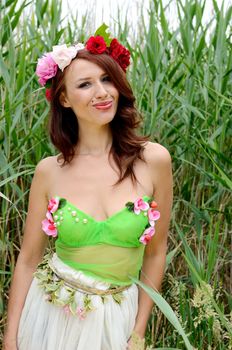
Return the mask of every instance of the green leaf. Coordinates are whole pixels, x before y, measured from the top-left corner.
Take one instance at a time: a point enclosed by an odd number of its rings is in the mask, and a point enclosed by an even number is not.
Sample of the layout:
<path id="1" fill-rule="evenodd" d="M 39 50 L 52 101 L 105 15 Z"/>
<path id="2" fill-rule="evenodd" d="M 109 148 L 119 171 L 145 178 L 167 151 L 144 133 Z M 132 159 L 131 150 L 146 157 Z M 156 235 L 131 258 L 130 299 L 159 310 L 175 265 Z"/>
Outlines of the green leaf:
<path id="1" fill-rule="evenodd" d="M 131 276 L 131 280 L 142 288 L 151 298 L 155 303 L 157 306 L 165 316 L 178 332 L 181 335 L 188 350 L 193 350 L 193 348 L 188 339 L 177 317 L 171 307 L 161 295 L 153 289 L 137 279 Z"/>
<path id="2" fill-rule="evenodd" d="M 97 36 L 98 35 L 103 37 L 106 43 L 107 47 L 111 45 L 110 44 L 112 40 L 110 37 L 110 34 L 105 31 L 109 28 L 104 22 L 96 31 L 94 35 L 95 36 Z"/>

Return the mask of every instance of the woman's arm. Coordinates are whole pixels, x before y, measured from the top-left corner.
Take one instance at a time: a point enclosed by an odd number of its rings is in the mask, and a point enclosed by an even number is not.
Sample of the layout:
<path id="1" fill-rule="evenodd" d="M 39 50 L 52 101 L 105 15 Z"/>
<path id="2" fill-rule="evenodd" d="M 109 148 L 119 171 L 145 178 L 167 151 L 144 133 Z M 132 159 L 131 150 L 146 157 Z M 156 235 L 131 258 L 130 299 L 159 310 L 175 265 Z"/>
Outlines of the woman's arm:
<path id="1" fill-rule="evenodd" d="M 156 223 L 155 229 L 156 231 L 152 239 L 146 246 L 145 251 L 141 274 L 141 281 L 153 288 L 160 290 L 165 267 L 167 246 L 167 237 L 171 213 L 173 194 L 172 169 L 171 164 L 171 158 L 169 152 L 162 146 L 158 144 L 150 143 L 149 149 L 148 160 L 151 171 L 154 188 L 154 198 L 158 205 L 157 210 L 159 210 L 161 215 L 159 220 Z M 143 289 L 139 288 L 139 300 L 138 311 L 134 330 L 140 337 L 144 338 L 147 325 L 153 306 L 153 302 Z"/>
<path id="2" fill-rule="evenodd" d="M 13 276 L 9 296 L 7 319 L 7 323 L 4 338 L 4 349 L 13 349 L 12 344 L 16 343 L 18 326 L 22 310 L 26 296 L 33 278 L 33 274 L 38 264 L 42 259 L 47 242 L 47 237 L 41 229 L 41 221 L 45 218 L 47 206 L 47 190 L 48 178 L 47 174 L 48 162 L 48 157 L 39 163 L 36 167 L 30 190 L 28 211 L 25 225 L 23 243 L 18 257 Z"/>

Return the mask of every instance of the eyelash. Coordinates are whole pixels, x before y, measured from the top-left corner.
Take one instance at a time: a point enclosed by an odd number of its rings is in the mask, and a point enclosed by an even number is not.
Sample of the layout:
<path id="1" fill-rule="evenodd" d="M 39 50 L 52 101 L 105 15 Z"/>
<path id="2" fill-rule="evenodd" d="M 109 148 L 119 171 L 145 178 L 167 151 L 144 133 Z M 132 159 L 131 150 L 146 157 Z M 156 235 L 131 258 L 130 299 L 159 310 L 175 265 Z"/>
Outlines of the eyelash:
<path id="1" fill-rule="evenodd" d="M 86 82 L 81 84 L 80 83 L 79 88 L 83 88 L 89 86 L 87 85 L 91 83 L 88 82 Z M 111 80 L 109 76 L 105 76 L 105 78 L 104 76 L 102 80 L 104 81 L 104 80 L 108 82 L 111 82 Z"/>

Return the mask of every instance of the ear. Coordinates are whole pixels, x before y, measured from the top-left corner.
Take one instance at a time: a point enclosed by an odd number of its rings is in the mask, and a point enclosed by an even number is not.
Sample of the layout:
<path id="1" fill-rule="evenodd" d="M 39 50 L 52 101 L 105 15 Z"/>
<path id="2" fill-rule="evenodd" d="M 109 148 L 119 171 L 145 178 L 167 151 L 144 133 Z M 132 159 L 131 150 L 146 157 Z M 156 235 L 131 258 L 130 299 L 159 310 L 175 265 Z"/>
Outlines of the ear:
<path id="1" fill-rule="evenodd" d="M 62 106 L 66 108 L 72 107 L 71 106 L 65 92 L 63 90 L 59 98 L 59 100 Z"/>

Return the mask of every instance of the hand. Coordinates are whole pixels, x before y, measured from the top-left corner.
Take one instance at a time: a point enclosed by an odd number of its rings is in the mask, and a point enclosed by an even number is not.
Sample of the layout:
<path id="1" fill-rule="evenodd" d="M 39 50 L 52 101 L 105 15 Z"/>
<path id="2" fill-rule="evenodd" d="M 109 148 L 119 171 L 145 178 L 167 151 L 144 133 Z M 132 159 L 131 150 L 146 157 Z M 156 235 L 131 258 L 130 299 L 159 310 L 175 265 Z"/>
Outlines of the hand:
<path id="1" fill-rule="evenodd" d="M 133 331 L 130 338 L 129 339 L 127 349 L 130 350 L 144 350 L 145 348 L 145 339 L 140 337 L 140 335 L 134 331 Z"/>

